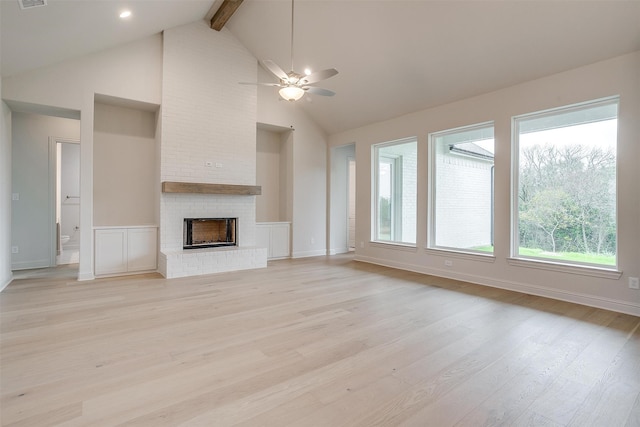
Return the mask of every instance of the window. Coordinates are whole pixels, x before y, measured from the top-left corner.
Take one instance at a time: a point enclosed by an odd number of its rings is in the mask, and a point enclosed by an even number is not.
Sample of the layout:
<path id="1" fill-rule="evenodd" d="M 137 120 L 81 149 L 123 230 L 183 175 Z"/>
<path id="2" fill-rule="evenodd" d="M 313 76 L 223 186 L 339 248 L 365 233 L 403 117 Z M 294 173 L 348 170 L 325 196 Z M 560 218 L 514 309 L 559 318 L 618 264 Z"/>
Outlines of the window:
<path id="1" fill-rule="evenodd" d="M 514 225 L 512 253 L 516 257 L 553 261 L 562 263 L 592 265 L 609 267 L 616 266 L 617 227 L 616 220 L 616 156 L 618 99 L 614 98 L 514 118 L 514 192 L 513 199 Z"/>
<path id="2" fill-rule="evenodd" d="M 492 122 L 435 133 L 430 135 L 430 230 L 429 247 L 456 250 L 467 252 L 493 253 L 493 182 L 494 160 L 494 130 Z"/>
<path id="3" fill-rule="evenodd" d="M 415 244 L 416 240 L 416 206 L 417 184 L 417 144 L 415 139 L 411 139 L 381 144 L 373 146 L 374 175 L 373 190 L 374 194 L 373 219 L 374 226 L 372 232 L 374 241 Z"/>

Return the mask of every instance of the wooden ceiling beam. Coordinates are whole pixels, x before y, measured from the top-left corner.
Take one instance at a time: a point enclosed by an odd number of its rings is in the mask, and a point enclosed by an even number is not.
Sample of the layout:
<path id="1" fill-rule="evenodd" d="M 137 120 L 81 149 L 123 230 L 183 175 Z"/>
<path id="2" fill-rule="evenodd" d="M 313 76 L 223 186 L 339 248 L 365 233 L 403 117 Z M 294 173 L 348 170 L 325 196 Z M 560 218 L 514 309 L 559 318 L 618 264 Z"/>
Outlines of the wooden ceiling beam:
<path id="1" fill-rule="evenodd" d="M 224 0 L 222 4 L 216 12 L 211 20 L 210 25 L 211 28 L 217 31 L 220 31 L 231 17 L 244 0 Z"/>

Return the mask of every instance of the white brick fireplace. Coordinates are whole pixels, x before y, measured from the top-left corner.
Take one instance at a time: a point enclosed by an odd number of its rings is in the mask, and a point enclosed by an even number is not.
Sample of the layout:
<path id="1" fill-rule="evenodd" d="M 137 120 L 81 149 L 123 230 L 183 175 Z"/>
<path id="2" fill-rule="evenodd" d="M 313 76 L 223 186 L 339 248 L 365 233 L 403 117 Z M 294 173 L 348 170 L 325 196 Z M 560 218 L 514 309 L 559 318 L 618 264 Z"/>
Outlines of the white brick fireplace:
<path id="1" fill-rule="evenodd" d="M 180 277 L 245 269 L 266 267 L 267 248 L 255 248 L 255 196 L 182 194 L 162 194 L 161 211 L 165 213 L 161 221 L 160 239 L 162 247 L 159 265 L 161 273 L 168 278 Z M 212 248 L 183 250 L 183 220 L 190 217 L 237 217 L 238 246 L 225 248 Z"/>
<path id="2" fill-rule="evenodd" d="M 226 29 L 218 32 L 211 29 L 203 21 L 182 26 L 165 31 L 163 42 L 163 73 L 162 128 L 160 181 L 214 184 L 255 185 L 256 175 L 256 89 L 250 86 L 238 85 L 239 81 L 255 81 L 257 76 L 257 61 Z M 160 246 L 159 271 L 168 278 L 181 277 L 244 269 L 266 267 L 267 248 L 256 248 L 255 196 L 236 195 L 175 193 L 162 193 L 160 205 Z M 237 246 L 229 247 L 183 250 L 183 219 L 195 217 L 211 218 L 224 217 L 237 218 Z"/>

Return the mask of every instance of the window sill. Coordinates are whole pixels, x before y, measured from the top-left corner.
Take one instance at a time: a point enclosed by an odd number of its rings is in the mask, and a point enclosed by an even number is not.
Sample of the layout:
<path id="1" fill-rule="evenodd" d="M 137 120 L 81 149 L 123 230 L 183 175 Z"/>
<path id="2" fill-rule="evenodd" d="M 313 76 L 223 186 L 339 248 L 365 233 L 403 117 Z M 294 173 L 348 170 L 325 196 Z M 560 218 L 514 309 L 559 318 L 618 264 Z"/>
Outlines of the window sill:
<path id="1" fill-rule="evenodd" d="M 411 244 L 405 243 L 396 242 L 374 241 L 370 241 L 369 243 L 372 247 L 376 247 L 396 250 L 412 252 L 416 252 L 417 248 L 416 246 Z"/>
<path id="2" fill-rule="evenodd" d="M 547 261 L 519 258 L 506 258 L 509 265 L 520 267 L 541 269 L 566 273 L 583 275 L 587 276 L 603 278 L 613 280 L 617 280 L 622 276 L 623 272 L 618 270 L 588 266 L 566 264 Z"/>
<path id="3" fill-rule="evenodd" d="M 425 252 L 432 255 L 444 256 L 448 257 L 464 259 L 483 262 L 494 263 L 497 258 L 492 254 L 487 254 L 472 252 L 466 252 L 455 250 L 439 248 L 425 248 Z"/>

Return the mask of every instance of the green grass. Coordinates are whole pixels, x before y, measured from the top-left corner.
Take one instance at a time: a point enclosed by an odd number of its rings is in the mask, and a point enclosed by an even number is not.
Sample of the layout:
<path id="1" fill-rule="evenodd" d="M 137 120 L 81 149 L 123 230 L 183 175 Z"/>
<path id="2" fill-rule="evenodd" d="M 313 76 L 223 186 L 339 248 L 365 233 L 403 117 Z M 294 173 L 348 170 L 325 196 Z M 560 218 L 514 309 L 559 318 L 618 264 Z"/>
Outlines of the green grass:
<path id="1" fill-rule="evenodd" d="M 519 254 L 520 256 L 541 258 L 559 261 L 567 261 L 602 265 L 615 266 L 615 255 L 589 254 L 569 252 L 561 253 L 554 253 L 546 252 L 541 249 L 519 247 Z M 475 250 L 487 252 L 493 252 L 493 246 L 489 245 L 476 247 L 472 248 Z"/>

